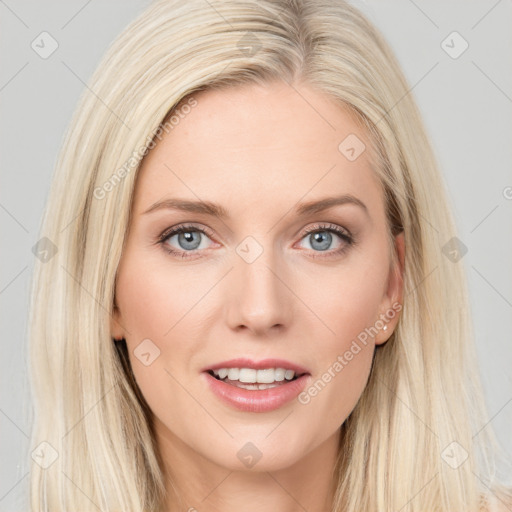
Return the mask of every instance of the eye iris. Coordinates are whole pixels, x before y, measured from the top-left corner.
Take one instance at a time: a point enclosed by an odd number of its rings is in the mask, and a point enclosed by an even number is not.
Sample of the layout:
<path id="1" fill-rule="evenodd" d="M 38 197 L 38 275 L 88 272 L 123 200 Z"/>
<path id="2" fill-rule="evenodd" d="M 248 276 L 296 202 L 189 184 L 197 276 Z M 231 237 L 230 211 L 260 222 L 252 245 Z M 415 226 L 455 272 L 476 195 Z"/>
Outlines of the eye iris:
<path id="1" fill-rule="evenodd" d="M 312 247 L 321 251 L 327 250 L 331 244 L 332 238 L 332 234 L 327 231 L 321 231 L 315 233 L 311 235 L 313 239 Z M 315 247 L 314 244 L 315 243 L 319 241 L 320 243 L 320 247 Z"/>
<path id="2" fill-rule="evenodd" d="M 200 233 L 193 231 L 188 231 L 178 234 L 178 241 L 181 247 L 184 249 L 194 250 L 199 246 L 200 242 Z M 185 243 L 184 245 L 182 244 L 183 240 Z M 192 246 L 188 245 L 192 243 Z M 195 236 L 195 241 L 194 239 Z"/>

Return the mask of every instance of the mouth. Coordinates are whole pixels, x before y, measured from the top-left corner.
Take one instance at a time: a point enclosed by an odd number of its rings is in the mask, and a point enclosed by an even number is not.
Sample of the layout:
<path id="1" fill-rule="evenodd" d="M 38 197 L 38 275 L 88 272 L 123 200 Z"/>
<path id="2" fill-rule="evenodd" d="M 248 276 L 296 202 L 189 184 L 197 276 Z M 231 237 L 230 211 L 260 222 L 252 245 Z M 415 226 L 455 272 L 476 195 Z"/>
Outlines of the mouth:
<path id="1" fill-rule="evenodd" d="M 297 374 L 294 370 L 282 368 L 266 368 L 257 370 L 252 368 L 222 368 L 207 371 L 212 377 L 229 385 L 237 387 L 241 389 L 254 390 L 265 390 L 284 385 L 288 383 L 296 380 L 307 372 Z"/>
<path id="2" fill-rule="evenodd" d="M 202 371 L 210 389 L 223 403 L 246 412 L 264 412 L 271 411 L 283 406 L 297 396 L 304 388 L 311 374 L 304 368 L 284 360 L 269 359 L 257 362 L 246 359 L 236 359 L 215 365 Z"/>

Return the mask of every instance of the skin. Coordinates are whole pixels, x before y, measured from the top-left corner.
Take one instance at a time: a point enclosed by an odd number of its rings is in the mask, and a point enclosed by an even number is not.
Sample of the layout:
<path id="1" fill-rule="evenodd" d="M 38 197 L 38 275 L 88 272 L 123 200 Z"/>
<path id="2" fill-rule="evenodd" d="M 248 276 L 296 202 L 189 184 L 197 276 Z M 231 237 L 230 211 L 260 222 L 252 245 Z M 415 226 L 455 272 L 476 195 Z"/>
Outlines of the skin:
<path id="1" fill-rule="evenodd" d="M 356 121 L 333 100 L 305 84 L 288 85 L 278 82 L 263 86 L 251 85 L 223 91 L 204 91 L 194 96 L 199 104 L 146 155 L 137 178 L 130 229 L 116 280 L 116 307 L 111 325 L 112 338 L 126 338 L 135 378 L 154 415 L 155 431 L 167 478 L 169 497 L 165 510 L 232 511 L 276 510 L 293 512 L 302 507 L 311 512 L 327 511 L 334 489 L 332 475 L 339 439 L 339 428 L 356 405 L 367 382 L 375 348 L 389 339 L 398 320 L 398 313 L 366 344 L 307 405 L 294 400 L 269 413 L 243 412 L 224 404 L 209 390 L 201 370 L 211 364 L 246 355 L 255 360 L 271 357 L 284 358 L 309 369 L 308 385 L 320 378 L 366 327 L 370 327 L 402 298 L 403 235 L 396 236 L 393 248 L 389 245 L 383 192 L 370 166 L 370 140 Z M 227 210 L 231 218 L 223 220 L 204 214 L 165 209 L 143 214 L 153 203 L 168 197 L 216 202 Z M 208 229 L 209 235 L 194 232 L 202 244 L 188 260 L 167 253 L 164 246 L 186 253 L 188 242 L 177 234 L 160 245 L 156 240 L 167 228 L 185 223 Z M 351 203 L 299 218 L 294 209 L 300 203 L 350 193 L 366 204 L 367 212 Z M 320 223 L 333 224 L 356 238 L 352 246 L 333 232 L 327 250 L 304 230 Z M 356 134 L 368 149 L 351 162 L 337 148 L 348 134 Z M 235 251 L 248 235 L 256 239 L 264 252 L 250 264 Z M 147 367 L 132 353 L 145 338 L 159 348 L 160 355 Z M 236 454 L 249 441 L 263 454 L 252 468 L 245 467 Z M 392 267 L 390 250 L 397 250 L 399 264 Z M 179 493 L 171 493 L 171 478 Z M 335 255 L 336 250 L 345 246 L 347 251 Z"/>

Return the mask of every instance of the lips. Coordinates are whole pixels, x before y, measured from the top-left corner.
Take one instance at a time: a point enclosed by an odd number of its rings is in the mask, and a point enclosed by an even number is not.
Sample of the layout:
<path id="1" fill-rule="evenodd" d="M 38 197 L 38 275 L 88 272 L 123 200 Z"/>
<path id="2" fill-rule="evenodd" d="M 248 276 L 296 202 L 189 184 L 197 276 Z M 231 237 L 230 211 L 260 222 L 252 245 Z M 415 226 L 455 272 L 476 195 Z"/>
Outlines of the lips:
<path id="1" fill-rule="evenodd" d="M 225 404 L 246 412 L 265 412 L 274 410 L 283 406 L 289 402 L 303 390 L 311 374 L 304 367 L 282 359 L 268 359 L 257 361 L 253 361 L 246 358 L 239 358 L 215 364 L 207 368 L 203 369 L 202 373 L 211 391 Z"/>

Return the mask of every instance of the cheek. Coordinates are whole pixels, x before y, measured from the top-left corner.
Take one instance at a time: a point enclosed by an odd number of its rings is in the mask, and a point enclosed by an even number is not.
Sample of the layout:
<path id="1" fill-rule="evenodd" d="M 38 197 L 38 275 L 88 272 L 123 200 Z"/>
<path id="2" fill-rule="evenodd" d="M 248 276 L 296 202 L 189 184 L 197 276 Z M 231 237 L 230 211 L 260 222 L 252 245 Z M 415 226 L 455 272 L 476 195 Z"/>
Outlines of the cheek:
<path id="1" fill-rule="evenodd" d="M 379 318 L 381 304 L 385 293 L 387 274 L 385 270 L 385 262 L 381 262 L 377 259 L 366 257 L 345 265 L 331 268 L 328 273 L 324 270 L 308 276 L 307 280 L 302 279 L 302 293 L 307 299 L 307 303 L 313 312 L 323 324 L 321 334 L 329 350 L 340 350 L 346 342 L 356 337 L 367 328 L 372 327 Z"/>
<path id="2" fill-rule="evenodd" d="M 315 339 L 315 357 L 318 369 L 299 401 L 310 410 L 311 417 L 322 418 L 331 424 L 333 428 L 345 420 L 356 405 L 365 387 L 370 371 L 374 350 L 375 324 L 379 318 L 380 306 L 385 290 L 387 276 L 385 263 L 374 257 L 357 260 L 357 264 L 341 266 L 332 272 L 328 280 L 319 275 L 311 277 L 310 283 L 317 283 L 308 287 L 308 304 L 320 319 L 323 325 L 317 329 L 318 334 Z M 317 285 L 323 283 L 322 288 Z"/>
<path id="3" fill-rule="evenodd" d="M 329 332 L 320 338 L 316 344 L 315 357 L 317 361 L 316 367 L 318 371 L 312 376 L 308 385 L 298 398 L 299 403 L 305 407 L 304 413 L 310 418 L 318 418 L 312 422 L 312 429 L 333 431 L 343 423 L 355 407 L 363 392 L 367 382 L 374 352 L 374 344 L 369 328 L 372 324 L 374 309 L 371 293 L 365 294 L 360 290 L 358 295 L 353 296 L 345 294 L 332 304 L 330 314 L 324 319 L 335 334 Z"/>
<path id="4" fill-rule="evenodd" d="M 171 337 L 189 311 L 198 303 L 205 292 L 206 285 L 202 284 L 197 273 L 182 273 L 173 268 L 162 260 L 149 259 L 142 254 L 134 254 L 126 260 L 120 270 L 116 294 L 126 329 L 130 332 L 133 340 L 140 338 L 149 338 L 162 341 Z"/>
<path id="5" fill-rule="evenodd" d="M 123 326 L 127 332 L 126 341 L 132 366 L 137 382 L 150 406 L 161 407 L 161 398 L 172 389 L 171 400 L 178 400 L 182 394 L 179 382 L 184 382 L 193 368 L 195 355 L 205 336 L 201 331 L 202 323 L 206 315 L 204 308 L 206 301 L 201 301 L 218 280 L 218 277 L 204 272 L 181 271 L 161 257 L 153 258 L 142 251 L 128 250 L 119 270 L 116 291 L 116 298 L 122 317 Z M 149 353 L 150 364 L 146 365 L 144 359 L 138 355 Z"/>
<path id="6" fill-rule="evenodd" d="M 177 271 L 169 272 L 169 265 L 165 266 L 157 262 L 148 263 L 148 257 L 142 254 L 130 253 L 119 270 L 116 292 L 117 301 L 122 315 L 123 325 L 127 332 L 126 341 L 131 364 L 137 384 L 150 408 L 156 416 L 169 425 L 176 424 L 176 416 L 171 412 L 187 410 L 190 421 L 199 424 L 204 420 L 180 383 L 186 382 L 191 354 L 194 348 L 194 343 L 187 343 L 196 337 L 190 329 L 189 315 L 193 316 L 193 307 L 205 293 L 205 289 L 196 282 L 191 282 L 190 272 L 186 279 Z"/>

